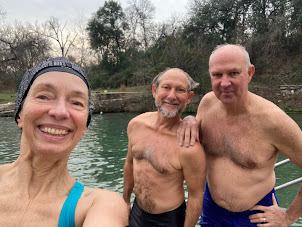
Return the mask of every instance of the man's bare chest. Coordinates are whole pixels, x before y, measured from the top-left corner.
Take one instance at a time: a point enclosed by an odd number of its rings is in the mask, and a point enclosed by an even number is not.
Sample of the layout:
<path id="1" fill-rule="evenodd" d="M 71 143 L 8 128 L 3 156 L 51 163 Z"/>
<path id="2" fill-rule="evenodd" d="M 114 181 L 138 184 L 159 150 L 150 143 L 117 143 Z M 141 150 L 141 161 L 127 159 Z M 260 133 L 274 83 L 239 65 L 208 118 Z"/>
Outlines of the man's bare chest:
<path id="1" fill-rule="evenodd" d="M 236 164 L 244 168 L 250 168 L 248 169 L 258 168 L 264 164 L 269 159 L 270 159 L 275 152 L 275 148 L 269 143 L 268 139 L 261 129 L 248 124 L 241 124 L 234 125 L 226 124 L 223 122 L 217 122 L 207 123 L 202 125 L 202 140 L 205 151 L 208 157 L 213 158 L 225 158 L 230 160 Z"/>
<path id="2" fill-rule="evenodd" d="M 159 172 L 165 174 L 171 172 L 179 164 L 178 157 L 179 147 L 176 139 L 169 137 L 171 136 L 159 135 L 153 135 L 151 134 L 147 135 L 142 133 L 135 138 L 135 139 L 131 141 L 131 149 L 134 159 L 138 162 L 142 161 L 147 162 L 155 169 Z"/>

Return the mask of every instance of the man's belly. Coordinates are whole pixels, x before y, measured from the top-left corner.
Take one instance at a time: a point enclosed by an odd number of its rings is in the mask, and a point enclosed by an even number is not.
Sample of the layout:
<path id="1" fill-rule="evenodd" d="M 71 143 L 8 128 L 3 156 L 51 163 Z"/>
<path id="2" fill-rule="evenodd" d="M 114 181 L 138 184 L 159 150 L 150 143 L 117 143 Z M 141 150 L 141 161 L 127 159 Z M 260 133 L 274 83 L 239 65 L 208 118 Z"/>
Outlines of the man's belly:
<path id="1" fill-rule="evenodd" d="M 177 194 L 177 195 L 170 191 L 168 194 L 164 193 L 166 196 L 162 199 L 159 198 L 162 196 L 158 196 L 154 195 L 146 199 L 143 194 L 137 195 L 136 196 L 137 201 L 140 207 L 145 211 L 151 214 L 159 214 L 171 211 L 177 209 L 184 201 L 184 195 L 182 194 Z"/>
<path id="2" fill-rule="evenodd" d="M 208 167 L 207 179 L 211 195 L 216 204 L 230 211 L 235 212 L 241 212 L 249 209 L 259 202 L 262 198 L 274 188 L 275 182 L 275 175 L 273 170 L 269 169 L 259 169 L 255 170 L 230 167 L 231 166 L 220 166 L 219 169 L 216 165 L 216 167 Z"/>
<path id="3" fill-rule="evenodd" d="M 137 200 L 138 205 L 145 211 L 152 214 L 157 214 L 170 211 L 176 209 L 183 203 L 184 199 L 183 175 L 182 170 L 173 169 L 165 173 L 162 173 L 158 171 L 151 165 L 147 162 L 143 160 L 139 161 L 140 162 L 134 161 L 134 189 Z"/>

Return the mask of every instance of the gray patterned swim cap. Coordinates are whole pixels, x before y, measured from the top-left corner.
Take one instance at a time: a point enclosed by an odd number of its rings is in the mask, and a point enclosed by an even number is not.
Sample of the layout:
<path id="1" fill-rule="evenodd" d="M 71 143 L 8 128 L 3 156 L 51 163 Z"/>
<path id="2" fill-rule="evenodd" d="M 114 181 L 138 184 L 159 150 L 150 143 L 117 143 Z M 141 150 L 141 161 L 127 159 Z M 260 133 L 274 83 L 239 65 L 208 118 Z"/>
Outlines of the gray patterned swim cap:
<path id="1" fill-rule="evenodd" d="M 36 78 L 44 73 L 52 71 L 57 71 L 70 73 L 75 75 L 79 77 L 84 81 L 88 88 L 88 111 L 87 128 L 90 122 L 93 110 L 93 105 L 91 101 L 91 88 L 87 77 L 83 68 L 76 64 L 70 61 L 63 57 L 59 57 L 55 58 L 50 58 L 42 62 L 31 68 L 26 71 L 19 86 L 18 92 L 17 94 L 15 107 L 14 114 L 15 121 L 17 122 L 17 117 L 23 106 L 24 101 L 29 91 L 31 86 Z"/>

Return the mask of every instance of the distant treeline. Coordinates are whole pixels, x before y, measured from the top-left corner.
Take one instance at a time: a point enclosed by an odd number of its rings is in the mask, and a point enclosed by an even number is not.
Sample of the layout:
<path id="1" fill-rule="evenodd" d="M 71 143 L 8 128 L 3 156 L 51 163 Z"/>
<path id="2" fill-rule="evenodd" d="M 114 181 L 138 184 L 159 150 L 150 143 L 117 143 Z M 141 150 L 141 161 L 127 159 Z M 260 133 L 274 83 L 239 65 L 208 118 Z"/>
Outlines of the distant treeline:
<path id="1" fill-rule="evenodd" d="M 157 22 L 154 18 L 155 9 L 150 0 L 130 0 L 127 6 L 124 10 L 117 1 L 108 0 L 88 20 L 84 20 L 71 30 L 66 28 L 67 22 L 61 24 L 58 19 L 53 18 L 41 24 L 17 23 L 13 25 L 5 24 L 5 12 L 0 12 L 1 27 L 0 32 L 0 91 L 13 90 L 17 87 L 21 77 L 26 69 L 47 57 L 58 55 L 65 56 L 85 67 L 93 88 L 114 88 L 136 86 L 149 84 L 156 74 L 168 67 L 178 67 L 186 71 L 197 81 L 201 84 L 198 90 L 202 93 L 210 89 L 210 82 L 208 74 L 208 58 L 215 45 L 226 43 L 238 43 L 244 45 L 250 54 L 251 60 L 256 68 L 256 73 L 253 83 L 268 85 L 291 84 L 302 84 L 302 0 L 188 0 L 188 11 L 185 17 L 171 16 L 170 20 L 163 22 Z"/>

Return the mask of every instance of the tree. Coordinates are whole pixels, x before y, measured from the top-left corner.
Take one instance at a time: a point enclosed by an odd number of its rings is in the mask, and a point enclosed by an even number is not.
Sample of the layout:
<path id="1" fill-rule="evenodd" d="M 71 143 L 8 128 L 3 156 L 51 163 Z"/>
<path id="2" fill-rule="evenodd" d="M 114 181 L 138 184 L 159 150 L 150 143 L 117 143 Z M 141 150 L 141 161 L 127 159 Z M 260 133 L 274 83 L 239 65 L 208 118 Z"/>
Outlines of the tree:
<path id="1" fill-rule="evenodd" d="M 5 17 L 6 13 L 0 4 L 0 19 L 6 18 Z"/>
<path id="2" fill-rule="evenodd" d="M 73 30 L 77 35 L 77 37 L 72 48 L 69 53 L 71 53 L 76 59 L 75 61 L 80 65 L 84 67 L 94 62 L 97 62 L 97 56 L 95 52 L 91 47 L 89 41 L 89 37 L 88 32 L 86 28 L 88 21 L 88 19 L 82 15 L 80 15 L 72 22 L 74 22 L 74 26 Z"/>
<path id="3" fill-rule="evenodd" d="M 55 41 L 59 46 L 61 54 L 62 57 L 66 57 L 71 47 L 74 47 L 75 42 L 78 35 L 77 34 L 70 31 L 67 31 L 66 27 L 67 23 L 67 20 L 62 26 L 60 23 L 59 19 L 52 17 L 51 19 L 46 22 L 46 27 L 47 29 L 44 34 L 47 37 Z"/>
<path id="4" fill-rule="evenodd" d="M 129 2 L 129 6 L 127 9 L 128 18 L 131 26 L 132 36 L 132 38 L 137 38 L 141 34 L 142 38 L 141 39 L 145 50 L 148 48 L 150 39 L 149 34 L 149 32 L 152 26 L 152 20 L 154 16 L 155 8 L 155 7 L 150 0 L 130 0 Z M 136 31 L 137 28 L 139 28 L 140 33 L 137 34 Z"/>
<path id="5" fill-rule="evenodd" d="M 128 25 L 124 21 L 124 14 L 120 5 L 116 1 L 110 0 L 105 2 L 103 7 L 100 8 L 88 23 L 88 27 L 87 28 L 89 35 L 92 48 L 98 49 L 103 53 L 108 49 L 113 49 L 120 50 L 123 48 L 124 36 L 124 31 L 128 29 Z"/>
<path id="6" fill-rule="evenodd" d="M 25 25 L 17 23 L 13 26 L 9 25 L 3 26 L 0 29 L 0 88 L 15 88 L 14 86 L 19 83 L 17 81 L 19 78 L 26 70 L 39 62 L 49 56 L 50 47 L 49 43 L 45 37 L 39 36 L 39 34 L 30 32 L 30 24 Z"/>
<path id="7" fill-rule="evenodd" d="M 289 29 L 290 27 L 289 36 L 291 44 L 290 47 L 291 51 L 298 51 L 298 54 L 301 55 L 302 53 L 302 42 L 301 44 L 302 36 L 302 1 L 300 0 L 294 0 L 290 1 L 290 9 L 291 13 L 290 18 L 290 22 Z"/>
<path id="8" fill-rule="evenodd" d="M 287 47 L 287 41 L 289 22 L 288 24 L 290 14 L 288 0 L 256 0 L 252 1 L 251 8 L 252 13 L 249 18 L 250 28 L 251 32 L 251 39 L 247 42 L 247 46 L 249 46 L 251 58 L 253 59 L 254 64 L 258 64 L 258 73 L 268 67 L 272 67 L 276 68 L 286 61 L 286 56 L 288 52 Z"/>
<path id="9" fill-rule="evenodd" d="M 124 50 L 125 43 L 125 39 L 124 32 L 128 29 L 128 25 L 124 22 L 125 16 L 120 5 L 116 2 L 112 0 L 104 2 L 104 6 L 99 9 L 93 17 L 89 20 L 87 28 L 92 48 L 101 52 L 103 65 L 107 67 L 109 71 L 116 71 L 120 70 L 121 62 L 121 54 Z"/>
<path id="10" fill-rule="evenodd" d="M 246 20 L 248 15 L 249 4 L 249 0 L 211 0 L 209 1 L 195 0 L 190 1 L 190 20 L 185 24 L 184 37 L 189 40 L 190 44 L 195 43 L 200 50 L 205 50 L 208 46 L 211 50 L 216 45 L 220 43 L 240 43 L 244 41 L 247 35 L 246 32 L 247 24 Z"/>

